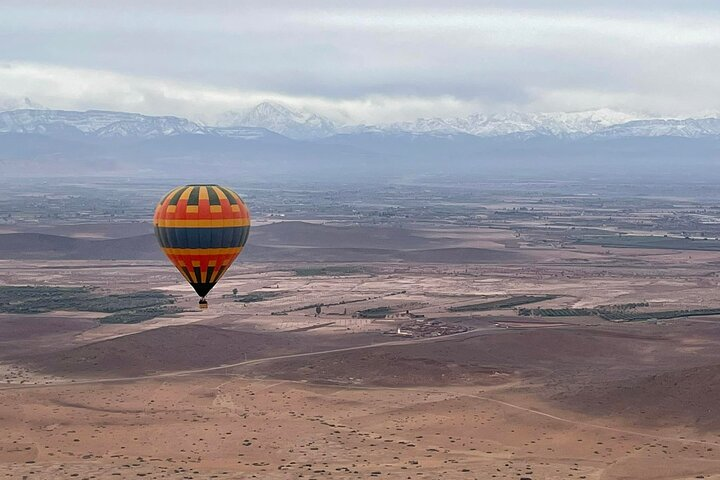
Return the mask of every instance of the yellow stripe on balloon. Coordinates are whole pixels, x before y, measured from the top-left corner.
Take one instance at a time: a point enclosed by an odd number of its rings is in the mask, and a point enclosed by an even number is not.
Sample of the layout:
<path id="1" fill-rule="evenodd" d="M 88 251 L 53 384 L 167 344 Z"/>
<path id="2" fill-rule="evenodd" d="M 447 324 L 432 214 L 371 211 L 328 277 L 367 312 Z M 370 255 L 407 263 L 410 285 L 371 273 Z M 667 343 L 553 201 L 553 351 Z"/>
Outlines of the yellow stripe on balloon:
<path id="1" fill-rule="evenodd" d="M 235 219 L 158 219 L 155 226 L 159 227 L 178 228 L 210 228 L 233 227 L 244 227 L 250 225 L 250 218 L 237 218 Z"/>
<path id="2" fill-rule="evenodd" d="M 216 283 L 219 278 L 220 273 L 220 269 L 215 269 L 212 274 L 210 279 L 210 283 Z"/>
<path id="3" fill-rule="evenodd" d="M 179 248 L 164 248 L 162 249 L 166 255 L 183 256 L 206 256 L 210 255 L 215 256 L 230 255 L 234 255 L 238 254 L 242 251 L 243 247 L 235 247 L 231 248 L 213 248 L 201 249 L 185 248 L 187 249 Z"/>
<path id="4" fill-rule="evenodd" d="M 216 186 L 213 186 L 211 187 L 218 196 L 219 199 L 222 200 L 228 200 L 226 195 L 225 194 L 220 188 Z"/>
<path id="5" fill-rule="evenodd" d="M 244 204 L 244 203 L 238 194 L 232 190 L 228 189 L 238 203 L 239 204 Z"/>
<path id="6" fill-rule="evenodd" d="M 179 269 L 183 275 L 189 282 L 194 283 L 198 283 L 193 268 L 185 268 L 184 272 L 183 269 Z M 185 275 L 185 272 L 187 272 L 187 275 Z"/>
<path id="7" fill-rule="evenodd" d="M 208 191 L 206 186 L 201 186 L 199 192 L 199 200 L 209 200 L 209 196 Z"/>
<path id="8" fill-rule="evenodd" d="M 189 186 L 184 190 L 184 191 L 180 197 L 179 200 L 188 200 L 190 195 L 194 188 L 195 187 Z"/>
<path id="9" fill-rule="evenodd" d="M 160 208 L 164 205 L 171 200 L 171 199 L 182 187 L 176 187 L 176 188 L 172 190 L 163 197 L 163 198 L 158 205 L 158 208 Z"/>
<path id="10" fill-rule="evenodd" d="M 186 273 L 183 268 L 178 268 L 178 270 L 186 280 L 190 282 L 192 281 L 190 277 Z"/>

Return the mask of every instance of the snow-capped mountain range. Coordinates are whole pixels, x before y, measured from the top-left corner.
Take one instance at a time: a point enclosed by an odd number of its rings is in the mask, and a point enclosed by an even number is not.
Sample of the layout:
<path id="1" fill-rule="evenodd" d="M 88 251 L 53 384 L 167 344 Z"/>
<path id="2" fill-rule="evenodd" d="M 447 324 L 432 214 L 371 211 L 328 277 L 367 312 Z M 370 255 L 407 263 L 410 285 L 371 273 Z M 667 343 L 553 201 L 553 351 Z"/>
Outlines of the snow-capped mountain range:
<path id="1" fill-rule="evenodd" d="M 243 112 L 233 111 L 225 112 L 220 118 L 216 125 L 226 127 L 249 126 L 264 128 L 273 132 L 295 139 L 310 139 L 328 137 L 338 133 L 338 126 L 328 118 L 312 113 L 297 111 L 276 103 L 268 102 L 263 102 L 248 111 Z"/>
<path id="2" fill-rule="evenodd" d="M 236 127 L 230 128 L 210 127 L 182 118 L 170 116 L 149 116 L 133 113 L 91 110 L 83 112 L 56 110 L 19 109 L 0 113 L 0 133 L 26 133 L 47 135 L 70 134 L 87 135 L 102 138 L 118 138 L 122 137 L 141 138 L 153 138 L 185 134 L 210 135 L 232 138 L 243 138 L 250 139 L 273 134 L 263 128 L 247 127 Z"/>
<path id="3" fill-rule="evenodd" d="M 0 133 L 26 133 L 48 135 L 75 135 L 105 138 L 153 138 L 178 135 L 204 135 L 240 139 L 266 138 L 277 134 L 296 140 L 311 141 L 336 135 L 371 134 L 393 135 L 398 134 L 441 136 L 466 135 L 478 137 L 496 137 L 512 135 L 519 138 L 543 137 L 578 138 L 593 136 L 605 138 L 644 137 L 658 137 L 662 136 L 691 138 L 720 137 L 720 118 L 680 119 L 643 118 L 607 109 L 583 112 L 561 113 L 517 113 L 488 115 L 478 114 L 456 118 L 423 118 L 415 121 L 375 125 L 340 125 L 327 118 L 311 112 L 298 111 L 276 103 L 264 102 L 247 111 L 228 111 L 212 126 L 173 116 L 150 116 L 132 113 L 93 110 L 83 112 L 28 108 L 0 112 Z M 28 100 L 20 106 L 35 106 Z"/>
<path id="4" fill-rule="evenodd" d="M 514 112 L 506 115 L 489 115 L 475 114 L 462 118 L 440 119 L 442 118 L 420 119 L 413 122 L 391 124 L 385 127 L 391 130 L 418 133 L 461 133 L 484 137 L 528 133 L 553 136 L 582 135 L 593 134 L 611 126 L 628 122 L 638 118 L 626 114 L 607 109 L 593 111 L 566 113 L 534 113 L 526 114 Z"/>

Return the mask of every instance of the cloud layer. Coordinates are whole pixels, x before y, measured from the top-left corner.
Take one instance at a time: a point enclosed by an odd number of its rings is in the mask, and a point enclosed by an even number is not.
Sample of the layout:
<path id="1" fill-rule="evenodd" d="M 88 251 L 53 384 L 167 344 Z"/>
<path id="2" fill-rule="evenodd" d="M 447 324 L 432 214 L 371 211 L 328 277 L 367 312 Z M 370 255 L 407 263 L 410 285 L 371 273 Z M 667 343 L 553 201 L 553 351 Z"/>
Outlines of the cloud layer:
<path id="1" fill-rule="evenodd" d="M 245 108 L 266 99 L 323 113 L 339 121 L 377 123 L 427 116 L 463 115 L 479 111 L 572 111 L 603 108 L 665 116 L 700 116 L 720 110 L 720 14 L 711 2 L 632 2 L 574 2 L 571 10 L 566 2 L 545 0 L 513 2 L 514 8 L 496 8 L 497 2 L 452 2 L 440 8 L 436 2 L 394 2 L 392 9 L 372 0 L 358 7 L 348 2 L 287 2 L 186 2 L 4 2 L 0 9 L 0 98 L 29 98 L 48 107 L 75 109 L 102 108 L 137 111 L 152 114 L 175 114 L 208 121 L 224 110 Z"/>

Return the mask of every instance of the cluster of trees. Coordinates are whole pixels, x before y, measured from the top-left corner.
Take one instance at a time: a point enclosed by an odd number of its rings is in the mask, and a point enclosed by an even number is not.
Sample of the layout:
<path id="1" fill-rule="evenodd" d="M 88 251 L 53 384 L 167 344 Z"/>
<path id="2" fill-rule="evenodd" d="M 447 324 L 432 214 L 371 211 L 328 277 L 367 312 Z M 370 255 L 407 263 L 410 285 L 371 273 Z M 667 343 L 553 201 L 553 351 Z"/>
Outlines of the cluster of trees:
<path id="1" fill-rule="evenodd" d="M 553 295 L 540 295 L 536 296 L 526 295 L 521 295 L 499 300 L 475 304 L 457 306 L 449 307 L 447 311 L 454 312 L 484 311 L 511 308 L 521 305 L 543 301 L 555 298 Z"/>
<path id="2" fill-rule="evenodd" d="M 59 310 L 84 311 L 106 313 L 111 314 L 101 319 L 101 323 L 136 323 L 163 315 L 179 312 L 183 310 L 174 305 L 175 301 L 173 297 L 162 292 L 153 291 L 106 295 L 97 290 L 85 287 L 23 286 L 1 286 L 0 291 L 0 312 L 5 313 L 27 314 L 42 313 Z"/>

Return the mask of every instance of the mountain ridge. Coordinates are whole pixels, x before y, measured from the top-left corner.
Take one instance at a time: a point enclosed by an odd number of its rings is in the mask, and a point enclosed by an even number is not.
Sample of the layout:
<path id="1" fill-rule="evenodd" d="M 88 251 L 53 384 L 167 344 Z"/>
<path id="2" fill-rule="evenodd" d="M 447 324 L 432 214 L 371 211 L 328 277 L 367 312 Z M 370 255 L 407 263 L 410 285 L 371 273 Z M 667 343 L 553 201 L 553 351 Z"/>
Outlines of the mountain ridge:
<path id="1" fill-rule="evenodd" d="M 404 134 L 439 136 L 468 135 L 479 137 L 513 136 L 517 139 L 545 136 L 563 138 L 596 136 L 605 138 L 670 136 L 692 138 L 720 136 L 720 117 L 674 119 L 643 118 L 607 109 L 582 112 L 546 113 L 473 114 L 466 117 L 444 118 L 420 118 L 414 121 L 372 125 L 340 125 L 325 117 L 309 112 L 293 110 L 280 104 L 263 102 L 247 112 L 228 111 L 212 126 L 177 116 L 155 116 L 124 112 L 101 110 L 78 111 L 25 108 L 0 112 L 0 133 L 31 133 L 54 136 L 93 136 L 101 138 L 154 138 L 177 135 L 207 135 L 232 138 L 256 139 L 279 135 L 295 140 L 314 141 L 340 135 L 375 133 L 387 135 Z"/>
<path id="2" fill-rule="evenodd" d="M 451 128 L 435 128 L 433 121 L 420 132 L 406 126 L 395 128 L 376 126 L 337 127 L 334 134 L 293 134 L 294 139 L 258 126 L 210 126 L 179 117 L 168 116 L 158 117 L 133 113 L 96 110 L 84 112 L 53 110 L 21 109 L 0 113 L 0 172 L 15 176 L 72 175 L 162 175 L 176 171 L 205 178 L 224 172 L 258 180 L 274 176 L 317 180 L 339 178 L 367 179 L 406 175 L 410 171 L 422 174 L 541 176 L 555 178 L 577 175 L 655 178 L 663 176 L 716 175 L 715 161 L 720 157 L 720 119 L 644 119 L 612 125 L 614 113 L 566 114 L 558 116 L 474 116 L 470 124 L 459 124 Z M 302 118 L 306 129 L 316 120 L 309 114 L 299 117 L 290 115 L 295 127 L 302 124 L 294 119 Z"/>
<path id="3" fill-rule="evenodd" d="M 306 140 L 330 136 L 337 133 L 338 126 L 329 119 L 314 113 L 303 112 L 291 109 L 281 104 L 270 102 L 262 102 L 248 111 L 243 112 L 233 111 L 226 111 L 215 125 L 223 127 L 249 126 L 267 129 L 296 140 Z"/>

